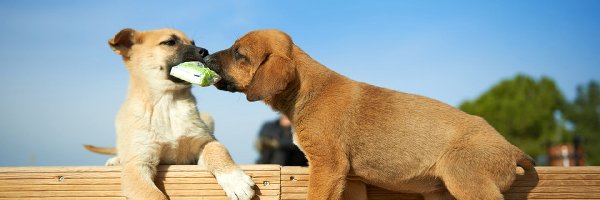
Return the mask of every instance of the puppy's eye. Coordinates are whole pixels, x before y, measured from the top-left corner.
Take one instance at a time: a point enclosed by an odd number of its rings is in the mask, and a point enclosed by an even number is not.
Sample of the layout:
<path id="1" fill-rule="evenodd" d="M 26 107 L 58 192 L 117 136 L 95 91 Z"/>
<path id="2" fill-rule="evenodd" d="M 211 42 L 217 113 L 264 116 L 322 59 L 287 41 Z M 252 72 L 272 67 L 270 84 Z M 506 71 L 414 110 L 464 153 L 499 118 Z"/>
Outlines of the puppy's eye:
<path id="1" fill-rule="evenodd" d="M 168 41 L 164 41 L 160 43 L 160 45 L 173 46 L 178 42 L 175 40 L 166 40 Z"/>
<path id="2" fill-rule="evenodd" d="M 235 49 L 234 52 L 234 57 L 236 60 L 240 60 L 242 59 L 247 60 L 248 58 L 244 55 L 240 53 L 238 49 Z"/>

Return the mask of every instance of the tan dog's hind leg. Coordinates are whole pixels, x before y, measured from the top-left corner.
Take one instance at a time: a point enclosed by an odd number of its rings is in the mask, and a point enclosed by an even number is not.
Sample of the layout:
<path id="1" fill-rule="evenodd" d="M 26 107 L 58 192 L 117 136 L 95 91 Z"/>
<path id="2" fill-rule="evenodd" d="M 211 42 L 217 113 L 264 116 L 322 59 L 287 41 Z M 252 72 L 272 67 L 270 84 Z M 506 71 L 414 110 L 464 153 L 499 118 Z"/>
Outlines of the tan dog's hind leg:
<path id="1" fill-rule="evenodd" d="M 440 161 L 437 166 L 437 172 L 444 183 L 448 191 L 458 200 L 500 200 L 504 198 L 497 183 L 511 181 L 510 174 L 517 167 L 506 162 L 499 162 L 504 156 L 501 150 L 492 152 L 492 148 L 488 148 L 482 151 L 483 148 L 472 142 L 464 142 L 459 144 L 454 145 L 454 150 L 448 152 Z M 488 157 L 494 157 L 497 161 L 489 161 L 484 155 Z"/>
<path id="2" fill-rule="evenodd" d="M 444 180 L 446 186 L 450 192 L 456 199 L 461 200 L 503 200 L 504 198 L 502 194 L 492 181 L 484 177 L 470 175 L 472 176 L 456 176 L 446 177 Z"/>
<path id="3" fill-rule="evenodd" d="M 154 178 L 156 174 L 156 168 L 159 163 L 159 159 L 158 156 L 160 153 L 159 145 L 152 145 L 152 147 L 147 147 L 147 146 L 136 148 L 139 150 L 136 155 L 129 156 L 130 159 L 126 160 L 121 160 L 125 163 L 122 163 L 123 167 L 122 172 L 122 186 L 123 192 L 128 199 L 133 200 L 167 200 L 168 198 L 158 189 L 154 183 Z"/>
<path id="4" fill-rule="evenodd" d="M 344 188 L 343 197 L 342 199 L 347 200 L 367 200 L 367 193 L 366 184 L 359 180 L 347 180 L 346 187 Z"/>
<path id="5" fill-rule="evenodd" d="M 230 155 L 224 146 L 217 141 L 212 141 L 205 144 L 200 154 L 199 164 L 203 164 L 215 177 L 229 198 L 233 200 L 248 200 L 255 196 L 254 188 L 255 184 L 250 177 L 243 172 L 233 161 Z"/>

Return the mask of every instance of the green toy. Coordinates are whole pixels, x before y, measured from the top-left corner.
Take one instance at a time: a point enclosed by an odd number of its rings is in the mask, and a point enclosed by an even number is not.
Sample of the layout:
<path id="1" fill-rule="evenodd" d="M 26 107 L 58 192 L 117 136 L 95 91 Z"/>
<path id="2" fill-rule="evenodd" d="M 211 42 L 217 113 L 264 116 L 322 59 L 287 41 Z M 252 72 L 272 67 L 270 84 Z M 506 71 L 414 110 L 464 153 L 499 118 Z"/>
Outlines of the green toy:
<path id="1" fill-rule="evenodd" d="M 191 83 L 199 85 L 203 87 L 209 86 L 218 82 L 221 78 L 217 73 L 207 68 L 200 62 L 194 61 L 190 62 L 185 62 L 173 67 L 170 72 L 170 75 Z"/>

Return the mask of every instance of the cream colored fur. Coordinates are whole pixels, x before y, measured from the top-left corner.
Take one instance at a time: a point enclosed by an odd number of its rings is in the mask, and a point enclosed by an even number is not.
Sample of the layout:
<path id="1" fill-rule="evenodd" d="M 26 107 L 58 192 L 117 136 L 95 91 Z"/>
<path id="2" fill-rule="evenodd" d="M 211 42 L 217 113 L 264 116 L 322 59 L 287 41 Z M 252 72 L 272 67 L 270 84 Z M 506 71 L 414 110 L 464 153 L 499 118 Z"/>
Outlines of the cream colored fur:
<path id="1" fill-rule="evenodd" d="M 191 92 L 191 84 L 172 81 L 168 75 L 170 68 L 174 65 L 189 59 L 201 60 L 202 56 L 195 54 L 197 49 L 190 39 L 181 32 L 173 29 L 164 29 L 144 32 L 140 32 L 130 29 L 124 29 L 108 42 L 116 53 L 123 56 L 124 61 L 130 74 L 130 81 L 127 97 L 117 114 L 116 123 L 117 141 L 116 156 L 107 161 L 107 165 L 123 165 L 122 176 L 122 187 L 124 194 L 128 199 L 141 200 L 159 200 L 168 199 L 166 195 L 158 189 L 154 183 L 157 164 L 196 164 L 205 166 L 214 175 L 230 199 L 248 200 L 254 196 L 253 183 L 250 177 L 243 172 L 232 160 L 226 148 L 216 140 L 213 134 L 214 126 L 212 117 L 208 114 L 198 112 L 195 99 Z M 175 45 L 169 45 L 169 40 L 175 40 Z"/>

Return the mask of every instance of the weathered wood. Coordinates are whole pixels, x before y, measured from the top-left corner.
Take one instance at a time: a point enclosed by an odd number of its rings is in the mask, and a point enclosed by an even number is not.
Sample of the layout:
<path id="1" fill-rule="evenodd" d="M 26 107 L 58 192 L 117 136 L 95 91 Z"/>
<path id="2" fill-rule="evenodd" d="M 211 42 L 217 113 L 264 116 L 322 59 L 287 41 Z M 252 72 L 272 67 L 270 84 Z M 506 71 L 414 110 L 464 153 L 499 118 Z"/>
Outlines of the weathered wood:
<path id="1" fill-rule="evenodd" d="M 0 167 L 0 200 L 15 199 L 26 199 L 97 200 L 125 200 L 121 192 L 120 181 L 121 167 L 76 166 L 74 167 Z M 517 168 L 517 178 L 512 187 L 504 193 L 505 199 L 600 199 L 600 167 L 536 167 L 536 173 L 525 173 L 521 168 Z M 179 165 L 175 166 L 159 166 L 155 184 L 173 200 L 204 199 L 211 200 L 228 199 L 212 175 L 202 167 L 191 165 Z M 281 167 L 277 165 L 246 165 L 241 168 L 251 176 L 257 185 L 260 200 L 291 199 L 305 199 L 309 181 L 308 169 L 304 167 Z M 422 199 L 421 195 L 394 192 L 373 186 L 367 186 L 369 199 Z M 349 179 L 357 180 L 357 177 L 349 177 Z"/>
<path id="2" fill-rule="evenodd" d="M 505 199 L 600 199 L 600 167 L 536 167 L 536 173 L 525 173 L 523 169 L 517 167 L 517 179 L 511 188 L 504 193 Z M 282 199 L 301 199 L 305 198 L 309 180 L 308 172 L 308 168 L 294 167 L 283 167 L 281 173 L 281 183 Z M 368 199 L 385 200 L 390 199 L 422 199 L 422 196 L 418 194 L 408 194 L 390 191 L 373 186 L 367 186 Z M 357 177 L 348 177 L 356 181 Z"/>
<path id="3" fill-rule="evenodd" d="M 6 199 L 123 199 L 120 185 L 121 167 L 79 167 L 8 167 L 0 168 L 0 200 Z M 217 183 L 215 178 L 204 168 L 192 165 L 179 165 L 175 166 L 159 166 L 157 176 L 155 180 L 156 185 L 168 195 L 172 200 L 181 199 L 227 199 L 225 193 Z M 241 167 L 256 182 L 260 199 L 280 199 L 280 165 L 247 165 Z"/>

